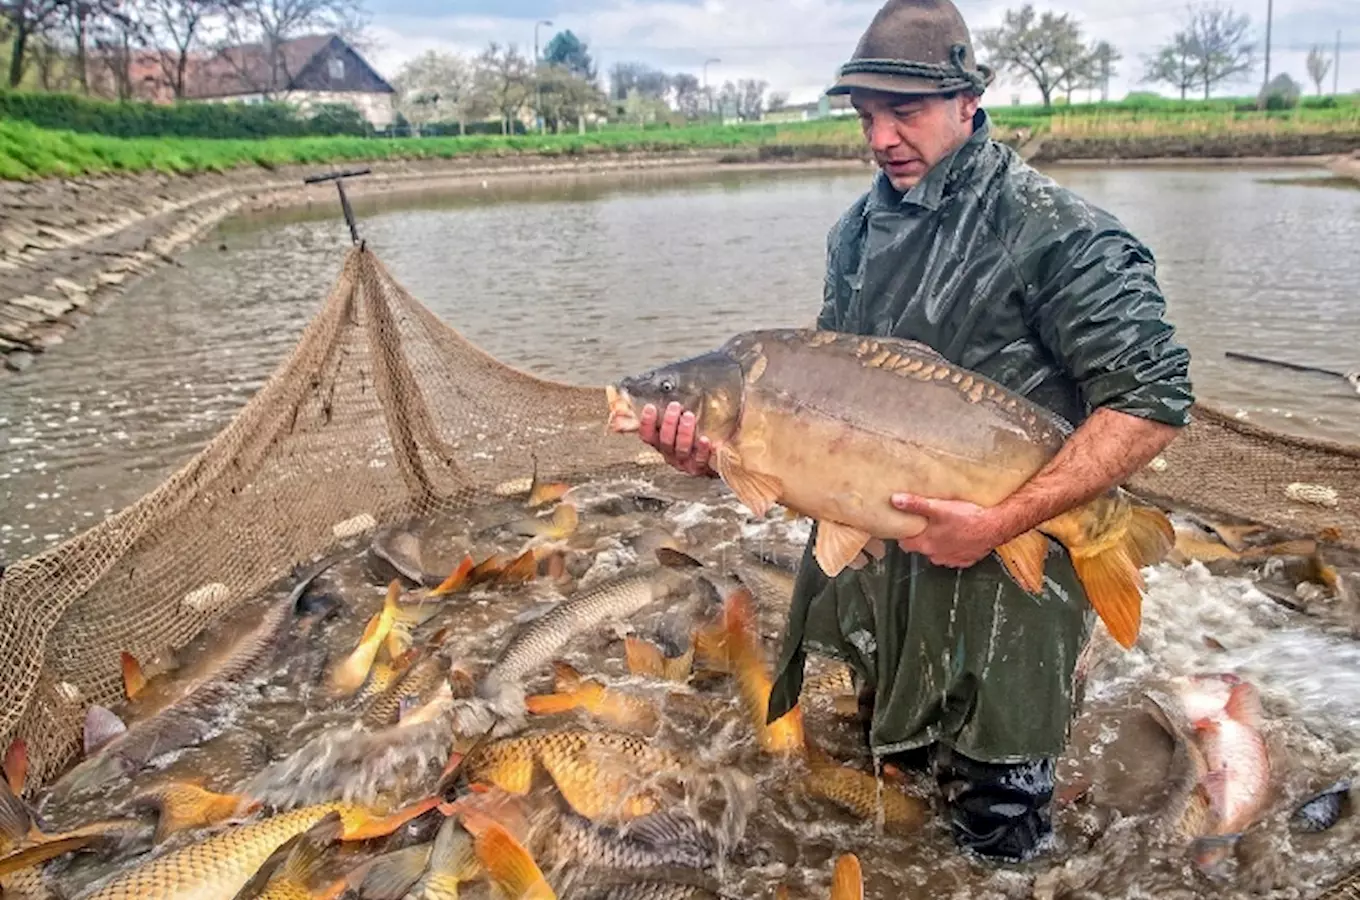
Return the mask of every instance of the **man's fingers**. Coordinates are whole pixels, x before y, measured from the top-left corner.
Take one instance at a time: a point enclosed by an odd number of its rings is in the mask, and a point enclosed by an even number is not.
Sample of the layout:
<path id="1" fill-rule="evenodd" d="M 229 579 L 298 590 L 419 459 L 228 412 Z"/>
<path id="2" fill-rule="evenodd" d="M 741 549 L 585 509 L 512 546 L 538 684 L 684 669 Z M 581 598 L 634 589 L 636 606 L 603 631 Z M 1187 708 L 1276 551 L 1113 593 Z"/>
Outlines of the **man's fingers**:
<path id="1" fill-rule="evenodd" d="M 934 506 L 930 499 L 906 493 L 897 493 L 892 495 L 891 500 L 892 505 L 898 510 L 905 513 L 917 515 L 928 519 L 934 514 Z"/>
<path id="2" fill-rule="evenodd" d="M 703 471 L 709 468 L 709 463 L 712 450 L 711 442 L 706 437 L 700 437 L 695 444 L 693 458 L 699 471 Z"/>
<path id="3" fill-rule="evenodd" d="M 694 447 L 695 434 L 697 425 L 697 420 L 693 413 L 686 411 L 680 417 L 677 425 L 675 446 L 677 454 L 683 457 L 689 456 Z"/>
<path id="4" fill-rule="evenodd" d="M 660 445 L 669 449 L 674 449 L 676 437 L 682 410 L 679 404 L 673 402 L 667 406 L 661 421 L 660 434 Z"/>
<path id="5" fill-rule="evenodd" d="M 647 404 L 642 409 L 639 420 L 639 437 L 643 442 L 655 446 L 657 442 L 657 408 L 651 404 Z"/>

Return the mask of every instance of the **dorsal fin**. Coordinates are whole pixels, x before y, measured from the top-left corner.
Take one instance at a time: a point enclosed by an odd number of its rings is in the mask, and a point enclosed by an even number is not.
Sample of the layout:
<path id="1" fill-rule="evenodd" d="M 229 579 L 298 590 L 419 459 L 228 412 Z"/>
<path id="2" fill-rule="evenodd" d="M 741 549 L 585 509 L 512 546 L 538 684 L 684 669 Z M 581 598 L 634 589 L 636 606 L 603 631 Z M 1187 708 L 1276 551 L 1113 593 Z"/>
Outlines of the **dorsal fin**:
<path id="1" fill-rule="evenodd" d="M 125 691 L 128 699 L 135 699 L 145 688 L 146 680 L 139 661 L 130 653 L 123 651 L 120 655 Z"/>
<path id="2" fill-rule="evenodd" d="M 117 715 L 107 708 L 94 704 L 87 711 L 84 728 L 84 744 L 86 755 L 91 755 L 126 732 L 128 727 Z"/>

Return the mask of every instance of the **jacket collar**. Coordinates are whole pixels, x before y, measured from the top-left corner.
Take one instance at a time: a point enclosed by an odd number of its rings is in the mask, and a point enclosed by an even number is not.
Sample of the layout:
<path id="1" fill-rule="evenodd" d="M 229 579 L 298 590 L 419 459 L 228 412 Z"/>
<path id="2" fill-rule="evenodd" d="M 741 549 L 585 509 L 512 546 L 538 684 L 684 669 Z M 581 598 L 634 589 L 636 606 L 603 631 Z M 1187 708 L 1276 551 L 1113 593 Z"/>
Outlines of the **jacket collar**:
<path id="1" fill-rule="evenodd" d="M 921 181 L 904 193 L 894 189 L 881 169 L 876 174 L 865 211 L 898 209 L 904 206 L 916 206 L 932 211 L 937 210 L 947 195 L 957 190 L 970 176 L 979 153 L 990 141 L 990 120 L 985 110 L 978 108 L 973 120 L 974 131 L 967 141 L 931 169 Z"/>

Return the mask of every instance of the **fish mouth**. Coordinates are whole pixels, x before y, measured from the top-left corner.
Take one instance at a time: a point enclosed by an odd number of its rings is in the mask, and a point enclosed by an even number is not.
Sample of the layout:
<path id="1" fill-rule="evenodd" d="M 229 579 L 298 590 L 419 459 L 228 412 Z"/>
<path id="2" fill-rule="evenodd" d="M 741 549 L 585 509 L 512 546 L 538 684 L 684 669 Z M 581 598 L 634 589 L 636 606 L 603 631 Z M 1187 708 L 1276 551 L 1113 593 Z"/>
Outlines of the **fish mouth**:
<path id="1" fill-rule="evenodd" d="M 609 384 L 606 388 L 606 398 L 609 409 L 608 430 L 614 433 L 626 433 L 637 432 L 640 427 L 640 422 L 632 399 L 626 390 Z"/>

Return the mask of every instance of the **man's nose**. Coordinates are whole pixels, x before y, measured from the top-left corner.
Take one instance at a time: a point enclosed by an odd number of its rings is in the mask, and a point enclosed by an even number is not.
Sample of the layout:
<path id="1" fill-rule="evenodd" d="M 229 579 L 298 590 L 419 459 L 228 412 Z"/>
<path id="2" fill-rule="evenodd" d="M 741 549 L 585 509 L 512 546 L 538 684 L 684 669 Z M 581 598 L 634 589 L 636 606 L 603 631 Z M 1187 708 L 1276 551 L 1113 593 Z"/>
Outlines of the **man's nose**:
<path id="1" fill-rule="evenodd" d="M 869 123 L 867 136 L 870 149 L 877 152 L 882 152 L 890 149 L 900 143 L 900 137 L 891 118 L 884 116 L 873 116 Z"/>

